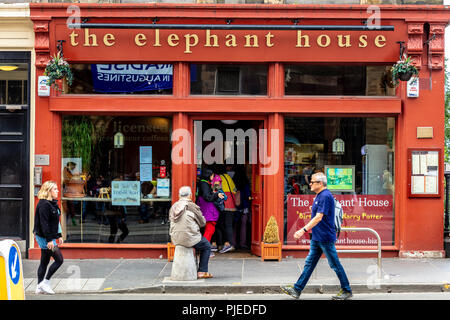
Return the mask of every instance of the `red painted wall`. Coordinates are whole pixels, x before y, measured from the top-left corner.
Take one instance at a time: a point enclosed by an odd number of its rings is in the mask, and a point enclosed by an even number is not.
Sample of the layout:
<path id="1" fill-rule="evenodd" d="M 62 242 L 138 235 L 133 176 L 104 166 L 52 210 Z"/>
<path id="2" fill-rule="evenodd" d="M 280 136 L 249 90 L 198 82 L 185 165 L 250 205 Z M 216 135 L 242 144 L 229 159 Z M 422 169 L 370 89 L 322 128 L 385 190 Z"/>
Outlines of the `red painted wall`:
<path id="1" fill-rule="evenodd" d="M 266 128 L 284 130 L 284 115 L 311 116 L 331 116 L 372 115 L 396 117 L 395 193 L 395 245 L 384 249 L 401 255 L 410 252 L 428 251 L 443 253 L 443 198 L 407 198 L 407 148 L 444 148 L 444 108 L 443 29 L 450 19 L 449 10 L 443 6 L 381 6 L 381 24 L 395 26 L 395 32 L 368 31 L 356 32 L 317 31 L 311 32 L 302 31 L 302 35 L 310 34 L 311 48 L 295 48 L 296 31 L 271 31 L 274 46 L 267 46 L 267 31 L 213 31 L 221 40 L 219 48 L 201 46 L 205 41 L 205 31 L 198 30 L 182 31 L 161 31 L 161 47 L 137 46 L 133 37 L 139 33 L 147 34 L 147 42 L 155 41 L 151 30 L 89 30 L 90 34 L 97 34 L 98 47 L 84 46 L 85 30 L 77 30 L 77 46 L 71 46 L 70 30 L 66 26 L 68 4 L 44 4 L 30 3 L 31 17 L 35 25 L 37 77 L 42 74 L 50 55 L 56 53 L 56 40 L 64 40 L 64 56 L 72 63 L 174 62 L 174 96 L 164 97 L 89 95 L 36 97 L 35 153 L 50 155 L 50 166 L 44 167 L 43 180 L 53 179 L 60 185 L 61 167 L 61 114 L 68 113 L 158 114 L 162 112 L 173 116 L 173 130 L 180 128 L 192 131 L 191 116 L 196 115 L 209 115 L 241 117 L 262 116 Z M 428 81 L 430 74 L 428 67 L 427 47 L 423 45 L 426 35 L 425 22 L 438 37 L 431 45 L 432 89 L 422 87 L 419 98 L 406 98 L 406 85 L 402 84 L 396 97 L 284 97 L 284 75 L 283 62 L 347 63 L 351 62 L 392 64 L 398 59 L 399 51 L 398 41 L 404 41 L 408 52 L 421 69 L 421 81 Z M 156 16 L 161 20 L 157 23 L 211 23 L 224 24 L 226 18 L 233 18 L 235 24 L 290 24 L 294 18 L 300 18 L 301 24 L 333 24 L 340 25 L 359 24 L 368 18 L 367 6 L 323 5 L 236 5 L 128 4 L 119 5 L 79 4 L 82 18 L 89 16 L 91 22 L 142 22 Z M 189 61 L 214 62 L 262 62 L 269 64 L 268 97 L 189 97 Z M 264 177 L 264 196 L 263 211 L 255 236 L 259 236 L 270 216 L 275 215 L 279 225 L 283 226 L 283 172 L 282 167 L 277 174 Z M 161 250 L 159 245 L 129 247 L 109 246 L 96 249 L 91 243 L 85 257 L 115 257 L 117 252 L 107 251 L 122 248 L 119 255 L 136 257 L 136 250 L 142 250 L 142 256 L 148 256 L 148 249 Z M 172 166 L 172 192 L 175 200 L 179 186 L 190 185 L 195 178 L 194 165 L 181 164 Z M 241 43 L 235 48 L 224 47 L 223 38 L 233 32 L 240 40 L 247 33 L 259 35 L 260 44 L 259 48 L 246 48 Z M 434 127 L 434 137 L 430 139 L 416 139 L 417 126 Z M 351 35 L 352 48 L 339 48 L 336 40 L 337 34 Z M 186 34 L 199 34 L 199 45 L 190 47 L 192 53 L 186 53 Z M 321 34 L 328 34 L 332 41 L 329 47 L 323 49 L 314 42 Z M 284 246 L 284 253 L 290 255 L 303 255 L 306 248 L 299 246 Z M 79 245 L 67 245 L 64 250 L 78 257 L 84 256 Z M 180 44 L 172 47 L 167 43 L 168 33 L 178 34 Z M 381 49 L 374 45 L 375 35 L 383 35 L 387 41 Z M 280 161 L 285 158 L 282 134 L 278 141 Z M 360 34 L 368 34 L 368 46 L 361 48 L 359 38 Z M 114 34 L 114 42 L 110 36 L 105 42 L 102 36 L 107 33 Z M 36 250 L 30 250 L 30 256 L 36 256 Z"/>

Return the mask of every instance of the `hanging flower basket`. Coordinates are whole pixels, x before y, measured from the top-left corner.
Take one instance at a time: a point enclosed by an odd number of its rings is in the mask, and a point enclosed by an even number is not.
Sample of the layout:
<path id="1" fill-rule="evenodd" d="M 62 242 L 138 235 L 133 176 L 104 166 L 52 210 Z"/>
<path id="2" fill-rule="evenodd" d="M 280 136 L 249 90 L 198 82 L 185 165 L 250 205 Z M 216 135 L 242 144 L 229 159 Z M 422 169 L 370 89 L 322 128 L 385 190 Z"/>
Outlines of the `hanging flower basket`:
<path id="1" fill-rule="evenodd" d="M 392 82 L 396 88 L 399 85 L 400 81 L 409 81 L 412 76 L 417 77 L 419 73 L 418 69 L 413 65 L 411 61 L 411 57 L 407 57 L 404 54 L 403 58 L 391 67 L 392 78 Z"/>
<path id="2" fill-rule="evenodd" d="M 73 74 L 70 67 L 68 62 L 65 60 L 59 51 L 55 56 L 51 57 L 50 61 L 48 62 L 43 75 L 48 76 L 47 85 L 51 86 L 59 92 L 63 92 L 62 91 L 61 81 L 57 81 L 65 79 L 68 85 L 71 85 L 73 81 Z"/>
<path id="3" fill-rule="evenodd" d="M 402 72 L 398 74 L 399 80 L 404 81 L 409 81 L 413 75 L 413 72 L 409 71 L 407 72 Z"/>

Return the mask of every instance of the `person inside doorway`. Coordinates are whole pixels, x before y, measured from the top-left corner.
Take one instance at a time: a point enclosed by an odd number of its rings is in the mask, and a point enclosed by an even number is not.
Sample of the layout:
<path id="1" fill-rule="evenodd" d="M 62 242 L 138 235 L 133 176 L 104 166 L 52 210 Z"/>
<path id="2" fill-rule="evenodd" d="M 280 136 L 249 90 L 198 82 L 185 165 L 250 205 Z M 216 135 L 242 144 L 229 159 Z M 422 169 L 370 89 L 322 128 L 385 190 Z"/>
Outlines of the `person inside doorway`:
<path id="1" fill-rule="evenodd" d="M 249 246 L 247 243 L 247 230 L 248 226 L 251 222 L 251 198 L 250 183 L 246 173 L 244 166 L 239 166 L 236 170 L 234 177 L 234 182 L 235 182 L 237 191 L 239 191 L 240 195 L 240 203 L 237 207 L 237 214 L 234 220 L 233 233 L 234 231 L 234 240 L 233 242 L 237 248 L 244 250 L 248 250 Z"/>
<path id="2" fill-rule="evenodd" d="M 218 172 L 222 181 L 222 188 L 228 198 L 225 202 L 225 208 L 219 216 L 219 220 L 218 224 L 224 236 L 224 241 L 223 246 L 219 253 L 224 253 L 236 250 L 232 243 L 233 239 L 233 223 L 234 219 L 237 209 L 235 203 L 236 186 L 233 180 L 226 171 L 223 166 L 218 166 Z"/>
<path id="3" fill-rule="evenodd" d="M 218 198 L 222 198 L 223 200 L 223 195 L 218 193 L 214 193 L 212 188 L 211 183 L 215 175 L 212 170 L 208 168 L 204 168 L 201 173 L 200 180 L 198 184 L 198 189 L 197 204 L 200 208 L 206 222 L 204 236 L 210 243 L 216 228 L 216 224 L 219 218 L 219 211 L 215 204 Z"/>

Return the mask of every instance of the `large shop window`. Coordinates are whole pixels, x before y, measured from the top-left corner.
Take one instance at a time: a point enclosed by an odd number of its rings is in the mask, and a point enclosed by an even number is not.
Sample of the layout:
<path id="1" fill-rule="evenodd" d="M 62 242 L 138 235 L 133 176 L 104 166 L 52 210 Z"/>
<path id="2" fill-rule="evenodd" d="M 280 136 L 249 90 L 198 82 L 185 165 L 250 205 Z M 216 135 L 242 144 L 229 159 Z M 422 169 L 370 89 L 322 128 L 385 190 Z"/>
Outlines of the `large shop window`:
<path id="1" fill-rule="evenodd" d="M 167 243 L 169 239 L 168 211 L 171 204 L 171 119 L 164 117 L 83 116 L 64 116 L 62 122 L 62 179 L 63 235 L 69 243 Z"/>
<path id="2" fill-rule="evenodd" d="M 252 65 L 222 64 L 218 65 L 212 64 L 193 64 L 191 67 L 191 94 L 196 95 L 267 95 L 267 75 L 268 69 L 267 65 Z"/>
<path id="3" fill-rule="evenodd" d="M 285 118 L 285 127 L 285 244 L 294 245 L 308 245 L 310 240 L 308 236 L 296 241 L 293 236 L 295 232 L 311 220 L 311 207 L 315 196 L 308 185 L 314 172 L 323 172 L 327 175 L 328 188 L 342 205 L 344 210 L 343 227 L 366 227 L 374 229 L 380 235 L 383 246 L 394 245 L 394 186 L 395 118 Z M 376 238 L 372 233 L 364 231 L 342 231 L 337 242 L 338 245 L 376 246 L 377 242 Z"/>
<path id="4" fill-rule="evenodd" d="M 395 88 L 391 81 L 390 66 L 379 66 L 327 65 L 285 65 L 285 95 L 340 95 L 363 96 L 391 96 L 395 95 Z"/>
<path id="5" fill-rule="evenodd" d="M 66 86 L 65 92 L 69 94 L 139 94 L 152 95 L 156 94 L 163 95 L 168 95 L 173 93 L 173 64 L 72 64 L 71 66 L 74 76 L 74 80 L 71 86 Z"/>

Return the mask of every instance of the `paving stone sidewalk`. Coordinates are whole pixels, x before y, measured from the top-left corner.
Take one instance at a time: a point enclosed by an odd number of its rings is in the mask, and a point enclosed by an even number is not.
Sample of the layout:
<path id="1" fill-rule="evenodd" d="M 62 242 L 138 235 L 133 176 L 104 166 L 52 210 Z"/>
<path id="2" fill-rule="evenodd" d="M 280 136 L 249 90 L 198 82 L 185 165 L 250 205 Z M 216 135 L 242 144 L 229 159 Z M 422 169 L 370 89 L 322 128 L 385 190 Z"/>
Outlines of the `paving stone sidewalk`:
<path id="1" fill-rule="evenodd" d="M 172 263 L 162 259 L 125 259 L 71 260 L 67 259 L 50 281 L 56 293 L 204 293 L 270 293 L 279 292 L 279 285 L 293 284 L 298 278 L 303 267 L 305 259 L 286 258 L 281 261 L 262 261 L 258 258 L 225 258 L 217 257 L 210 259 L 209 270 L 215 277 L 208 279 L 203 279 L 192 281 L 170 281 Z M 341 261 L 347 274 L 354 292 L 431 292 L 450 291 L 450 259 L 411 259 L 387 258 L 382 260 L 381 277 L 378 276 L 377 259 L 342 258 Z M 330 269 L 326 259 L 321 259 L 306 288 L 304 293 L 335 293 L 339 288 L 339 283 L 334 271 Z M 27 294 L 34 293 L 37 282 L 36 276 L 39 260 L 23 260 L 25 290 Z"/>

